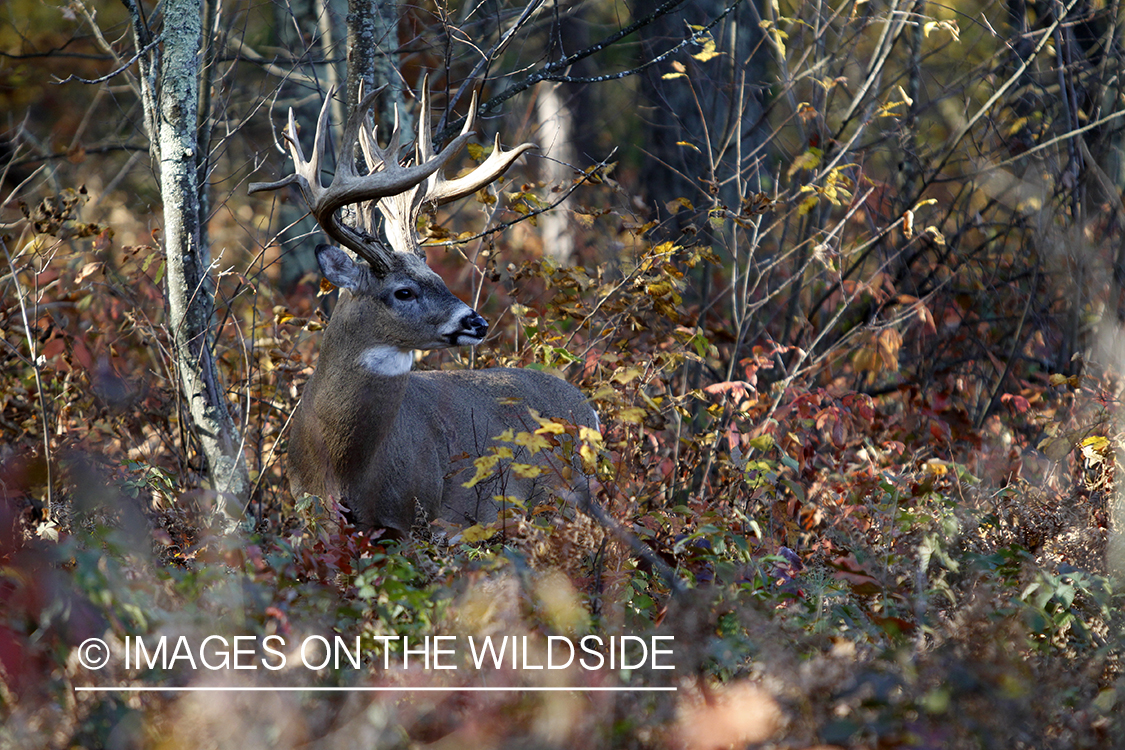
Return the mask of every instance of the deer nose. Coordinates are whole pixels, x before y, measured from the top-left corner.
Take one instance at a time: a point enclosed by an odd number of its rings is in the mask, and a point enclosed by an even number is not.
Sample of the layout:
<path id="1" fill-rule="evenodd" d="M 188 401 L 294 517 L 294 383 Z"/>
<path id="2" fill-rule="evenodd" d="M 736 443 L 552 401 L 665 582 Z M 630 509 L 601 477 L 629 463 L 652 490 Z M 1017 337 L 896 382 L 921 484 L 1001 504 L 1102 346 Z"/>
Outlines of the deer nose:
<path id="1" fill-rule="evenodd" d="M 488 330 L 489 324 L 483 317 L 476 312 L 472 311 L 463 317 L 461 323 L 463 332 L 467 333 L 476 338 L 483 339 Z"/>

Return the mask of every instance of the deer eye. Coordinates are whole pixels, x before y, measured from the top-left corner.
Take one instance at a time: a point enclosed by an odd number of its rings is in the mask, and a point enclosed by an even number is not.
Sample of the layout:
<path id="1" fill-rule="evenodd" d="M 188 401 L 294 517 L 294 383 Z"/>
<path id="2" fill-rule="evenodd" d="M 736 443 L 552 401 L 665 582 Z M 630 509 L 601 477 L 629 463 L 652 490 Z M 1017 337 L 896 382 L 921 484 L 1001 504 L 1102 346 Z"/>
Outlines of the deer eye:
<path id="1" fill-rule="evenodd" d="M 414 299 L 416 295 L 410 288 L 399 288 L 393 292 L 395 298 L 401 301 L 408 301 Z"/>

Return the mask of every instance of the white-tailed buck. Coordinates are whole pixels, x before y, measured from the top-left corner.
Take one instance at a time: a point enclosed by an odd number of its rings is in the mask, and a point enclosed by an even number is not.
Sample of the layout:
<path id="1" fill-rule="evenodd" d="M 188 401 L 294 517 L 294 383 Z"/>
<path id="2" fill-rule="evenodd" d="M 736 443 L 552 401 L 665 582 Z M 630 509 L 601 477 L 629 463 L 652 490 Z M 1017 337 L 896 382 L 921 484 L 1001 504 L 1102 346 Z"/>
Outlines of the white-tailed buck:
<path id="1" fill-rule="evenodd" d="M 403 164 L 397 121 L 385 150 L 379 146 L 367 116 L 375 95 L 366 96 L 346 124 L 331 185 L 324 187 L 319 176 L 327 138 L 330 93 L 322 108 L 311 157 L 304 158 L 291 110 L 286 136 L 296 172 L 279 182 L 251 184 L 251 193 L 296 183 L 323 232 L 367 262 L 357 262 L 337 246 L 321 245 L 316 249 L 320 270 L 342 292 L 323 337 L 317 366 L 292 417 L 289 447 L 290 482 L 295 498 L 307 494 L 336 498 L 350 510 L 357 526 L 407 533 L 415 523 L 441 518 L 460 524 L 493 521 L 498 511 L 497 495 L 534 503 L 551 482 L 564 492 L 588 493 L 588 479 L 575 469 L 574 455 L 561 450 L 515 453 L 511 459 L 539 470 L 498 471 L 469 489 L 463 485 L 475 475 L 474 459 L 491 454 L 503 432 L 533 432 L 541 426 L 530 413 L 596 429 L 599 421 L 582 393 L 563 380 L 538 371 L 506 368 L 453 371 L 412 371 L 413 351 L 480 344 L 489 326 L 477 312 L 455 297 L 437 274 L 428 267 L 415 230 L 422 209 L 468 196 L 500 177 L 531 144 L 503 152 L 497 136 L 494 151 L 476 169 L 457 179 L 444 179 L 442 169 L 472 136 L 476 97 L 461 133 L 437 155 L 430 134 L 428 89 L 424 83 L 413 165 Z M 383 218 L 390 249 L 373 238 L 376 211 Z M 357 227 L 346 224 L 336 212 L 354 205 Z M 358 142 L 367 167 L 357 170 L 353 153 Z"/>

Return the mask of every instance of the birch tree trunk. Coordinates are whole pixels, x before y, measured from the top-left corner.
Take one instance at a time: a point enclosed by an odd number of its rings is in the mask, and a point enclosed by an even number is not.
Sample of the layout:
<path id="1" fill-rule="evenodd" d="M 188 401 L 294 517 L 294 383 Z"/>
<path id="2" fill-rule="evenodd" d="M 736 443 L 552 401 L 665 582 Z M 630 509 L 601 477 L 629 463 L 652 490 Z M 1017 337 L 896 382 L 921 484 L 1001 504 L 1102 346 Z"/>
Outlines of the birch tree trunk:
<path id="1" fill-rule="evenodd" d="M 163 40 L 158 61 L 142 68 L 142 80 L 148 135 L 158 170 L 163 207 L 167 305 L 176 365 L 195 434 L 203 452 L 211 484 L 225 501 L 218 507 L 230 516 L 240 514 L 250 488 L 239 435 L 227 406 L 215 362 L 211 330 L 213 310 L 212 292 L 207 266 L 207 248 L 203 247 L 203 217 L 199 187 L 199 167 L 206 157 L 198 144 L 202 31 L 202 0 L 167 0 L 164 4 Z M 134 30 L 147 33 L 133 0 L 125 0 L 134 18 Z M 223 506 L 234 499 L 236 508 Z M 138 50 L 146 40 L 137 38 Z"/>
<path id="2" fill-rule="evenodd" d="M 536 117 L 539 123 L 540 149 L 547 158 L 541 161 L 544 180 L 550 185 L 564 185 L 574 177 L 573 165 L 578 161 L 574 141 L 574 114 L 560 92 L 561 84 L 541 85 L 536 93 Z M 568 198 L 540 218 L 544 254 L 561 264 L 567 264 L 572 261 L 575 250 L 575 243 L 570 218 L 573 202 Z"/>

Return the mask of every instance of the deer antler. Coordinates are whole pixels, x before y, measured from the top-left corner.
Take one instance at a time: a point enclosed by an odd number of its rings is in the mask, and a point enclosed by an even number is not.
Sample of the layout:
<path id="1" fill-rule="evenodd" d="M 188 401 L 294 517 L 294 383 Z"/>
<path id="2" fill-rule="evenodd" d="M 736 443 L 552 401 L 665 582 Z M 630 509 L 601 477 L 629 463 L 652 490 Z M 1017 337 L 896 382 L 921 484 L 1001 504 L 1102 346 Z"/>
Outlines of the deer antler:
<path id="1" fill-rule="evenodd" d="M 396 251 L 424 254 L 418 245 L 416 230 L 417 220 L 426 205 L 442 205 L 474 193 L 500 176 L 527 150 L 536 148 L 535 144 L 523 143 L 509 151 L 502 151 L 498 134 L 492 152 L 487 159 L 467 174 L 449 181 L 439 171 L 435 171 L 422 183 L 404 192 L 386 197 L 378 201 L 378 209 L 384 218 L 388 240 Z M 428 77 L 423 81 L 421 107 L 416 145 L 416 161 L 421 164 L 435 158 L 430 125 L 431 113 Z M 398 160 L 397 143 L 392 139 L 397 151 L 390 153 L 390 147 L 385 151 L 379 150 L 372 133 L 372 138 L 361 141 L 368 162 L 378 159 L 385 163 Z M 462 134 L 474 128 L 477 106 L 477 96 L 474 92 Z M 456 139 L 442 153 L 461 147 Z"/>
<path id="2" fill-rule="evenodd" d="M 423 86 L 415 165 L 402 165 L 398 114 L 386 149 L 378 147 L 377 128 L 368 125 L 368 114 L 378 91 L 365 96 L 347 121 L 342 139 L 343 147 L 331 184 L 324 188 L 320 178 L 320 167 L 327 141 L 328 111 L 333 91 L 329 91 L 319 116 L 312 155 L 306 160 L 298 139 L 294 115 L 291 108 L 285 136 L 294 162 L 294 174 L 273 183 L 251 183 L 250 194 L 297 183 L 312 214 L 326 234 L 367 261 L 377 273 L 386 273 L 390 265 L 389 251 L 363 229 L 344 224 L 335 213 L 345 205 L 356 204 L 362 224 L 372 229 L 372 207 L 384 216 L 386 232 L 393 251 L 424 255 L 418 245 L 416 230 L 417 220 L 425 203 L 440 205 L 473 193 L 504 173 L 523 152 L 536 146 L 526 143 L 504 152 L 497 137 L 493 151 L 485 161 L 469 173 L 453 180 L 445 180 L 440 171 L 469 140 L 475 125 L 477 98 L 474 92 L 466 122 L 459 135 L 438 154 L 434 154 L 431 137 L 428 77 Z M 350 153 L 358 142 L 369 170 L 367 174 L 359 174 Z"/>

